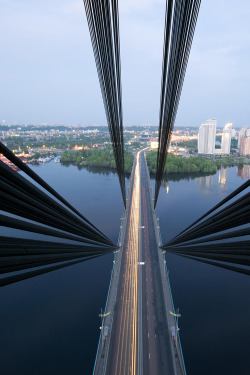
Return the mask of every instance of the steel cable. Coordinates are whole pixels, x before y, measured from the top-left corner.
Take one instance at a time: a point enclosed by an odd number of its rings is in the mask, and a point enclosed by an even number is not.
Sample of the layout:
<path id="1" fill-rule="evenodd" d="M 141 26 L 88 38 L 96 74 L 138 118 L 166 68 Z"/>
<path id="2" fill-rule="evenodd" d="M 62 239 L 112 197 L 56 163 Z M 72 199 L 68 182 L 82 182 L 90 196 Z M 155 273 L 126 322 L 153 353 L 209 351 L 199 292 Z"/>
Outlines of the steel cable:
<path id="1" fill-rule="evenodd" d="M 118 2 L 115 0 L 105 0 L 98 2 L 91 0 L 83 0 L 85 8 L 96 65 L 102 94 L 103 101 L 113 149 L 123 200 L 125 207 L 126 205 L 125 179 L 124 170 L 124 156 L 123 133 L 121 81 L 120 53 L 119 30 Z"/>
<path id="2" fill-rule="evenodd" d="M 175 2 L 169 0 L 166 2 L 165 25 L 163 61 L 162 72 L 161 92 L 159 122 L 159 146 L 157 156 L 156 181 L 155 186 L 155 197 L 154 208 L 156 205 L 160 187 L 164 171 L 165 164 L 171 133 L 173 128 L 176 115 L 187 64 L 200 4 L 200 0 L 176 0 Z"/>

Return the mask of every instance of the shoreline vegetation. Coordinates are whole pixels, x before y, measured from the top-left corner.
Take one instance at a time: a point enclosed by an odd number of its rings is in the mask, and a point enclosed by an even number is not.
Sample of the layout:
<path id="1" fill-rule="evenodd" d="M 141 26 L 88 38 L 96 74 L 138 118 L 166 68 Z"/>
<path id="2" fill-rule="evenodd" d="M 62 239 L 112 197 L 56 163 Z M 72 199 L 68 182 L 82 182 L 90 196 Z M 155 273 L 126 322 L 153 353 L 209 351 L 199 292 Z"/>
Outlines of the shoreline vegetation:
<path id="1" fill-rule="evenodd" d="M 169 174 L 182 173 L 180 174 L 189 173 L 193 174 L 198 173 L 212 173 L 210 174 L 216 173 L 217 169 L 216 163 L 206 158 L 199 156 L 190 156 L 189 158 L 185 157 L 178 157 L 174 155 L 170 154 L 167 157 L 164 169 L 164 174 Z M 150 173 L 155 174 L 157 165 L 157 151 L 152 151 L 147 154 L 147 162 Z"/>
<path id="2" fill-rule="evenodd" d="M 173 174 L 205 174 L 213 174 L 222 167 L 229 167 L 236 166 L 243 167 L 244 163 L 244 158 L 240 158 L 231 156 L 218 156 L 206 157 L 198 155 L 197 156 L 183 157 L 176 156 L 172 154 L 168 154 L 165 165 L 164 170 L 164 175 Z M 147 155 L 147 161 L 149 170 L 151 174 L 156 174 L 157 156 L 157 151 L 150 151 Z"/>
<path id="3" fill-rule="evenodd" d="M 73 152 L 66 151 L 62 154 L 61 159 L 61 164 L 72 164 L 83 167 L 92 167 L 103 168 L 116 171 L 116 165 L 114 155 L 112 150 L 107 148 L 102 150 L 81 150 L 71 153 Z M 132 153 L 124 150 L 124 170 L 125 174 L 130 174 L 131 172 L 134 160 L 134 157 Z"/>
<path id="4" fill-rule="evenodd" d="M 179 174 L 184 175 L 191 175 L 214 174 L 221 167 L 233 166 L 237 165 L 242 167 L 244 163 L 244 158 L 236 159 L 232 156 L 224 157 L 219 156 L 212 159 L 201 156 L 180 157 L 172 154 L 169 154 L 167 158 L 164 170 L 164 175 L 175 175 Z M 116 172 L 116 166 L 113 152 L 111 148 L 106 148 L 101 150 L 81 150 L 73 152 L 67 151 L 64 152 L 61 157 L 61 163 L 67 165 L 72 164 L 81 167 L 101 168 Z M 149 171 L 153 176 L 156 172 L 157 156 L 157 151 L 151 151 L 147 153 L 147 162 Z M 132 169 L 134 158 L 133 153 L 125 150 L 124 156 L 125 158 L 124 168 L 125 174 L 129 175 Z"/>

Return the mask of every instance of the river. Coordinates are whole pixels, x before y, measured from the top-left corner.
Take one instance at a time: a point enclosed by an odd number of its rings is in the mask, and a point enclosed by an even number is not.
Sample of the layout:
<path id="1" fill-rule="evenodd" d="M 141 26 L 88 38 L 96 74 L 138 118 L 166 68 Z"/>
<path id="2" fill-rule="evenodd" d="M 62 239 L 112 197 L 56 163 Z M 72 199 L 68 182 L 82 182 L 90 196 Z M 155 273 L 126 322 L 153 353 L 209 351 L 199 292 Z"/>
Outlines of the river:
<path id="1" fill-rule="evenodd" d="M 105 304 L 112 265 L 113 255 L 109 255 L 27 280 L 0 289 L 1 307 L 0 313 L 1 329 L 0 344 L 1 374 L 6 375 L 46 375 L 54 374 L 69 375 L 87 375 L 92 373 L 99 336 L 100 319 L 98 315 Z M 250 278 L 197 262 L 170 255 L 167 258 L 175 306 L 180 308 L 182 316 L 179 323 L 182 344 L 187 371 L 191 375 L 219 375 L 249 374 L 250 362 L 249 353 L 250 311 Z M 53 161 L 44 165 L 32 166 L 32 168 L 109 237 L 116 243 L 123 209 L 117 174 L 104 172 L 98 173 L 85 169 L 78 170 L 75 166 L 63 166 Z M 231 167 L 217 172 L 215 175 L 195 178 L 165 181 L 161 188 L 157 208 L 163 242 L 172 237 L 237 187 L 249 177 L 250 167 L 241 170 Z"/>

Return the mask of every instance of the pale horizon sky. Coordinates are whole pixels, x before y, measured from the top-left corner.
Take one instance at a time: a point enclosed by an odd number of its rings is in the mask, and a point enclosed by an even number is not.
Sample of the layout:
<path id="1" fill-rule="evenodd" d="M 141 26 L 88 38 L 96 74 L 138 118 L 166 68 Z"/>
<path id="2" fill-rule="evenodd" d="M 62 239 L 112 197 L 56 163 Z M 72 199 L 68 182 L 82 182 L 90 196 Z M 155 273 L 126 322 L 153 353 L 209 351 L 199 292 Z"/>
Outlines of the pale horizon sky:
<path id="1" fill-rule="evenodd" d="M 104 125 L 106 121 L 87 23 L 82 0 L 45 0 L 41 2 L 9 0 L 2 0 L 0 4 L 1 21 L 0 26 L 1 73 L 0 82 L 0 123 L 3 119 L 8 123 L 54 123 L 92 125 Z M 203 0 L 201 6 L 176 121 L 177 126 L 198 126 L 208 118 L 217 118 L 217 127 L 222 127 L 228 122 L 232 122 L 234 127 L 249 126 L 250 110 L 249 102 L 250 76 L 250 2 L 246 0 Z M 120 27 L 122 86 L 124 124 L 145 124 L 158 125 L 164 25 L 165 0 L 120 0 Z"/>

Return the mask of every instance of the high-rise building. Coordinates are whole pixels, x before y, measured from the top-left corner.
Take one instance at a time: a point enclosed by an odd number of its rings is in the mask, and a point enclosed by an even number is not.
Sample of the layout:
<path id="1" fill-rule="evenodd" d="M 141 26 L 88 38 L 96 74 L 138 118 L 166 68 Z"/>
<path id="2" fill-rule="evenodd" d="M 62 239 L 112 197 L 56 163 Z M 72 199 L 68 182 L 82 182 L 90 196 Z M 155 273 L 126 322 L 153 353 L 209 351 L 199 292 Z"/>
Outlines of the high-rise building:
<path id="1" fill-rule="evenodd" d="M 229 124 L 226 124 L 223 130 L 221 145 L 221 153 L 224 154 L 230 154 L 231 139 L 232 135 L 232 123 L 227 123 Z"/>
<path id="2" fill-rule="evenodd" d="M 233 138 L 237 138 L 237 135 L 238 133 L 236 129 L 232 129 L 231 132 L 232 139 Z"/>
<path id="3" fill-rule="evenodd" d="M 201 125 L 199 129 L 198 140 L 198 153 L 203 154 L 214 154 L 215 145 L 216 131 L 216 123 L 217 123 L 216 119 L 210 119 L 201 124 Z"/>
<path id="4" fill-rule="evenodd" d="M 241 137 L 240 150 L 240 154 L 244 156 L 246 155 L 250 155 L 250 137 L 243 137 L 242 139 Z"/>
<path id="5" fill-rule="evenodd" d="M 246 126 L 242 128 L 238 131 L 238 149 L 240 149 L 241 145 L 241 139 L 246 136 L 247 128 L 247 126 Z"/>

